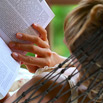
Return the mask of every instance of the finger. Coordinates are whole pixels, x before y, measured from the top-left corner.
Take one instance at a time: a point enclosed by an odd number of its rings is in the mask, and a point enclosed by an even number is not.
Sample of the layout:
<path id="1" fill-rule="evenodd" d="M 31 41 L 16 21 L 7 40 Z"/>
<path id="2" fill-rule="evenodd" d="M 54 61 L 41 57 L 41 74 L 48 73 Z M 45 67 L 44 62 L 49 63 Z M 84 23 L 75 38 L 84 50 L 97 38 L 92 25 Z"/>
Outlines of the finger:
<path id="1" fill-rule="evenodd" d="M 1 101 L 0 99 L 0 103 L 4 103 L 4 101 L 10 97 L 10 96 L 9 92 Z"/>
<path id="2" fill-rule="evenodd" d="M 21 40 L 30 41 L 30 42 L 35 44 L 43 48 L 49 48 L 49 46 L 48 42 L 42 40 L 40 37 L 32 35 L 20 33 L 18 33 L 17 32 L 16 37 Z"/>
<path id="3" fill-rule="evenodd" d="M 47 41 L 47 31 L 40 26 L 41 25 L 32 24 L 32 27 L 37 30 L 40 34 L 40 37 L 45 41 Z"/>
<path id="4" fill-rule="evenodd" d="M 48 49 L 44 48 L 44 49 L 37 46 L 30 44 L 32 45 L 28 44 L 24 44 L 15 42 L 10 42 L 9 45 L 9 47 L 14 49 L 17 50 L 25 51 L 26 52 L 30 52 L 38 55 L 43 57 L 50 56 L 51 56 L 51 51 Z"/>
<path id="5" fill-rule="evenodd" d="M 48 60 L 47 62 L 46 59 L 42 58 L 37 58 L 29 56 L 22 55 L 14 52 L 13 51 L 12 56 L 13 58 L 18 61 L 23 62 L 23 64 L 28 65 L 40 67 L 48 66 L 50 64 Z"/>
<path id="6" fill-rule="evenodd" d="M 29 71 L 29 72 L 34 73 L 35 73 L 38 68 L 37 66 L 26 65 L 26 66 Z"/>

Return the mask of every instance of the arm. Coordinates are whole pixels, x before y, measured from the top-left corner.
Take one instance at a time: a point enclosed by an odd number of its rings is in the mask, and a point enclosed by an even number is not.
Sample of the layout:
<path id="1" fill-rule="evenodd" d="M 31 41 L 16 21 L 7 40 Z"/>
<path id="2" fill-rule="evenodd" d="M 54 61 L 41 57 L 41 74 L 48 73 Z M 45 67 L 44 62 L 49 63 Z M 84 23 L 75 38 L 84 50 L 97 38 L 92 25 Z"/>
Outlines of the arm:
<path id="1" fill-rule="evenodd" d="M 36 76 L 33 78 L 28 82 L 21 88 L 20 89 L 19 91 L 12 96 L 5 100 L 6 101 L 1 103 L 11 103 L 16 99 L 24 92 L 33 85 L 39 80 L 41 80 L 41 78 L 43 78 L 46 74 L 47 76 L 48 71 L 47 73 L 44 73 L 40 75 Z M 53 86 L 57 85 L 66 79 L 65 78 L 62 74 L 57 80 L 56 82 L 55 79 L 54 78 L 50 80 L 44 85 L 39 89 L 38 90 L 33 96 L 33 97 L 37 96 L 37 95 L 42 93 L 53 84 Z M 46 103 L 53 98 L 54 98 L 64 85 L 65 83 L 65 82 L 61 84 L 49 92 L 42 101 L 44 103 Z M 59 98 L 58 99 L 56 102 L 57 103 L 66 103 L 71 94 L 71 91 L 67 93 L 63 96 Z M 68 92 L 66 91 L 70 89 L 69 82 L 67 82 L 64 89 L 63 89 L 62 93 L 66 92 Z M 20 103 L 25 101 L 30 95 L 34 90 L 33 90 L 18 102 L 20 102 Z M 31 101 L 30 103 L 38 103 L 38 101 L 39 101 L 41 97 L 40 97 L 36 99 Z M 84 103 L 87 103 L 90 99 L 87 97 L 86 96 Z M 81 102 L 83 98 L 82 96 L 78 101 L 79 102 Z M 78 96 L 82 94 L 84 92 L 80 92 L 79 90 Z M 52 76 L 53 76 L 56 74 L 54 73 Z M 69 70 L 68 73 L 70 74 Z M 55 83 L 53 82 L 55 81 Z"/>
<path id="2" fill-rule="evenodd" d="M 19 33 L 16 34 L 16 37 L 21 40 L 29 41 L 32 43 L 30 44 L 24 44 L 15 42 L 11 42 L 9 43 L 9 47 L 12 49 L 24 51 L 33 53 L 37 55 L 36 57 L 32 57 L 23 55 L 18 53 L 12 53 L 13 58 L 18 61 L 23 62 L 23 64 L 25 64 L 30 72 L 35 72 L 36 69 L 40 67 L 41 68 L 43 68 L 45 66 L 53 66 L 60 63 L 65 60 L 65 58 L 61 56 L 60 56 L 56 53 L 51 51 L 50 48 L 49 44 L 48 43 L 47 34 L 46 30 L 41 27 L 42 26 L 36 25 L 33 24 L 33 28 L 37 30 L 39 32 L 40 36 L 38 37 L 34 35 L 31 35 Z M 34 45 L 35 44 L 37 45 Z"/>
<path id="3" fill-rule="evenodd" d="M 19 96 L 25 91 L 29 88 L 37 81 L 44 77 L 47 73 L 43 73 L 43 74 L 36 76 L 33 78 L 21 88 L 20 89 L 18 92 L 6 100 L 4 103 L 11 103 Z M 62 84 L 60 85 L 54 89 L 46 95 L 42 102 L 45 103 L 49 100 L 56 96 L 56 95 L 62 87 L 64 84 Z M 49 87 L 54 81 L 54 79 L 50 80 L 48 81 L 50 82 L 48 82 L 39 89 L 33 96 L 34 97 L 40 93 L 43 93 L 48 87 L 49 89 Z M 71 93 L 67 93 L 67 95 L 65 95 L 57 100 L 57 103 L 65 103 L 67 101 L 68 97 L 70 94 Z M 65 79 L 65 77 L 64 76 L 60 76 L 60 78 L 54 83 L 54 87 L 56 85 Z M 29 96 L 34 90 L 33 90 L 18 102 L 20 102 L 20 103 L 24 101 L 25 101 L 25 98 L 26 100 Z M 68 82 L 67 85 L 66 85 L 64 90 L 62 91 L 64 92 L 68 91 L 66 90 L 70 88 Z M 36 99 L 30 102 L 31 103 L 39 103 L 37 102 L 41 99 L 39 98 Z M 52 76 L 55 75 L 54 73 Z"/>

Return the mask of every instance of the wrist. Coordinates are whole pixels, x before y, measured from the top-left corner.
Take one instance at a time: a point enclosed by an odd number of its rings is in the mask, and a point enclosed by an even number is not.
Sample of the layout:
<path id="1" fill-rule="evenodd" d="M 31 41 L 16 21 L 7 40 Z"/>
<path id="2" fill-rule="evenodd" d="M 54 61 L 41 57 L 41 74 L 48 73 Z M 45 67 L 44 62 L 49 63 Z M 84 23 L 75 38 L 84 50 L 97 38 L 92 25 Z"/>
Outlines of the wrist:
<path id="1" fill-rule="evenodd" d="M 61 56 L 58 54 L 54 52 L 53 53 L 54 60 L 55 64 L 54 62 L 55 65 L 63 62 L 66 58 L 66 57 Z"/>

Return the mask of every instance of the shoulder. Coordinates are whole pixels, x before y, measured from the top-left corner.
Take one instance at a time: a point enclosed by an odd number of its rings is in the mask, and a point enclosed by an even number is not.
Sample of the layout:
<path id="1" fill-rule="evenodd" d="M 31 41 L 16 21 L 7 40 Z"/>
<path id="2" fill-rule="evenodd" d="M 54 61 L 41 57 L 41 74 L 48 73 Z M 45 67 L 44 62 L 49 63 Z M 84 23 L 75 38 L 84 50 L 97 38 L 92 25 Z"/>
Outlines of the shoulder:
<path id="1" fill-rule="evenodd" d="M 48 92 L 48 93 L 45 97 L 45 101 L 47 101 L 51 99 L 56 96 L 59 91 L 60 91 L 63 86 L 64 86 L 65 82 L 64 83 L 60 83 L 65 80 L 65 78 L 62 74 L 59 78 L 57 77 L 59 76 L 56 77 L 57 74 L 58 73 L 54 73 L 54 74 L 50 76 L 49 81 L 48 81 L 41 86 L 40 89 L 38 89 L 38 91 L 34 94 L 34 98 L 38 93 L 43 93 L 45 91 L 53 84 L 53 87 L 55 87 L 53 90 L 52 88 L 50 92 Z M 16 95 L 17 95 L 17 97 L 21 95 L 21 94 L 27 90 L 37 82 L 41 80 L 42 81 L 38 83 L 37 86 L 38 87 L 41 85 L 39 84 L 43 82 L 43 81 L 47 80 L 47 77 L 43 79 L 42 78 L 46 76 L 47 74 L 48 76 L 48 72 L 44 73 L 43 73 L 39 75 L 38 75 L 33 78 L 27 83 L 18 91 Z M 65 102 L 68 98 L 68 95 L 70 95 L 70 93 L 68 93 L 62 97 L 59 99 L 58 98 L 59 103 L 63 103 L 64 100 Z M 65 92 L 70 88 L 68 83 L 66 83 L 65 87 L 62 92 Z M 34 90 L 32 90 L 29 94 L 28 93 L 24 99 L 23 97 L 23 100 L 28 98 L 29 96 Z M 58 81 L 54 81 L 57 79 L 55 78 L 58 78 L 57 80 Z M 33 103 L 36 102 L 34 99 Z M 40 99 L 39 97 L 38 100 Z M 51 78 L 53 79 L 50 79 Z M 59 86 L 56 86 L 57 85 Z"/>

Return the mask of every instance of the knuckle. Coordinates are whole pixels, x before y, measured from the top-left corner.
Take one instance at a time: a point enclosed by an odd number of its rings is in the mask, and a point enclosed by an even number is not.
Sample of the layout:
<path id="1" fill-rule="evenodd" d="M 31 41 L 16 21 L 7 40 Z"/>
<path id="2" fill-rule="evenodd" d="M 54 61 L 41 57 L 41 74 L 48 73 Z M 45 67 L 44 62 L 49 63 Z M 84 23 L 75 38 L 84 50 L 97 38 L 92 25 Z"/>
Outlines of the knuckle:
<path id="1" fill-rule="evenodd" d="M 50 44 L 49 46 L 48 42 L 45 42 L 46 48 L 50 48 Z"/>
<path id="2" fill-rule="evenodd" d="M 37 43 L 39 42 L 39 37 L 34 37 L 34 42 Z"/>
<path id="3" fill-rule="evenodd" d="M 18 55 L 18 59 L 19 61 L 23 61 L 23 59 L 21 55 Z"/>
<path id="4" fill-rule="evenodd" d="M 44 28 L 44 34 L 47 34 L 47 32 Z"/>
<path id="5" fill-rule="evenodd" d="M 35 46 L 31 46 L 31 51 L 35 52 Z"/>
<path id="6" fill-rule="evenodd" d="M 30 57 L 28 57 L 27 60 L 29 63 L 34 60 Z"/>
<path id="7" fill-rule="evenodd" d="M 21 49 L 21 44 L 16 43 L 16 46 L 14 46 L 18 49 Z"/>
<path id="8" fill-rule="evenodd" d="M 51 57 L 52 53 L 50 50 L 49 51 L 48 49 L 47 56 Z"/>

